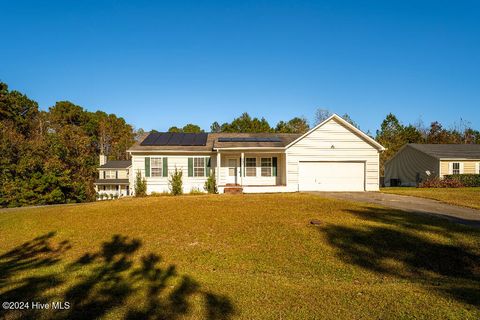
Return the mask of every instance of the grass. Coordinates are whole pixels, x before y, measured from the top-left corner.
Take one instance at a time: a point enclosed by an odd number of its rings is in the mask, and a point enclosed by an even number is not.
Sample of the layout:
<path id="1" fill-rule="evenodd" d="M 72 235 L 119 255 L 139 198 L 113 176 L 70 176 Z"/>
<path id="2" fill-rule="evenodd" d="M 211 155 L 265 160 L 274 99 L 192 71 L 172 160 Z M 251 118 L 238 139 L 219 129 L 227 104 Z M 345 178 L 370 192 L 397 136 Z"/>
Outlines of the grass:
<path id="1" fill-rule="evenodd" d="M 476 209 L 480 209 L 480 187 L 460 188 L 426 188 L 404 187 L 391 187 L 387 188 L 382 188 L 380 192 L 420 197 L 438 200 L 450 204 L 461 206 L 470 207 Z"/>
<path id="2" fill-rule="evenodd" d="M 213 319 L 239 318 L 248 319 L 310 319 L 314 318 L 349 319 L 406 319 L 415 318 L 448 319 L 478 319 L 480 315 L 480 230 L 454 224 L 445 220 L 306 194 L 286 194 L 282 195 L 213 195 L 127 199 L 73 206 L 11 210 L 0 212 L 0 301 L 67 301 L 72 304 L 69 310 L 48 310 L 0 311 L 0 318 L 65 319 L 85 318 L 130 319 L 160 318 Z M 321 220 L 321 226 L 309 225 L 311 219 Z"/>

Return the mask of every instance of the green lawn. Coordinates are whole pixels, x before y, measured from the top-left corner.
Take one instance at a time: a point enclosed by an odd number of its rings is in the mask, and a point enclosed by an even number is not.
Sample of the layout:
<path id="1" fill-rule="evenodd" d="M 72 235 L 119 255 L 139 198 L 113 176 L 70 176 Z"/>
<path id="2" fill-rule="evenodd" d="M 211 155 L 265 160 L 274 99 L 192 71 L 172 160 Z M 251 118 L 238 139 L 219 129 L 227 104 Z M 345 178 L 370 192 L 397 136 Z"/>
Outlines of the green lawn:
<path id="1" fill-rule="evenodd" d="M 233 318 L 256 319 L 305 319 L 320 318 L 343 319 L 405 319 L 409 318 L 454 319 L 480 319 L 480 230 L 434 218 L 304 194 L 280 195 L 267 195 L 155 197 L 140 199 L 126 199 L 81 205 L 0 211 L 0 301 L 67 301 L 72 304 L 69 310 L 26 310 L 22 313 L 0 310 L 0 318 L 66 319 L 85 318 L 132 319 L 159 318 L 216 319 Z M 321 226 L 309 225 L 311 219 L 321 220 Z"/>
<path id="2" fill-rule="evenodd" d="M 450 204 L 480 209 L 480 187 L 460 188 L 426 188 L 404 187 L 390 187 L 388 188 L 382 188 L 380 192 L 420 197 L 434 199 Z"/>

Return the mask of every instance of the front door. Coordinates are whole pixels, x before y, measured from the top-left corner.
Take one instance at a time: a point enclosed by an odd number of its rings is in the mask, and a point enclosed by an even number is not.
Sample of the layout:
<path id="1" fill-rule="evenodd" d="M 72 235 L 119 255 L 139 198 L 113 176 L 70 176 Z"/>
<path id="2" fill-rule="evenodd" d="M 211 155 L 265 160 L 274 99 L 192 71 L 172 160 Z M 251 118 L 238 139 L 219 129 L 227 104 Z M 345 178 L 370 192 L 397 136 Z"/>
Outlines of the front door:
<path id="1" fill-rule="evenodd" d="M 227 158 L 227 182 L 225 183 L 238 184 L 238 158 Z"/>

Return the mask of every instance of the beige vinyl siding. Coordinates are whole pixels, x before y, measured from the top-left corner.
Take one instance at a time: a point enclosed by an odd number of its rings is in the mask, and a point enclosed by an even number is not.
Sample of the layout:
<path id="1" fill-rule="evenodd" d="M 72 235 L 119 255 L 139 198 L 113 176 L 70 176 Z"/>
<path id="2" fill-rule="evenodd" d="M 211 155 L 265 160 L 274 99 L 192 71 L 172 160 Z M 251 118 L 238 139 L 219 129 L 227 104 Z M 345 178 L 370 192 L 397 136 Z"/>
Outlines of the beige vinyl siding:
<path id="1" fill-rule="evenodd" d="M 299 161 L 342 161 L 346 162 L 350 161 L 361 162 L 365 162 L 365 190 L 370 191 L 375 191 L 379 189 L 379 153 L 377 149 L 348 128 L 335 119 L 332 119 L 288 148 L 286 151 L 287 163 L 287 184 L 290 189 L 298 189 L 299 181 Z"/>
<path id="2" fill-rule="evenodd" d="M 392 159 L 385 164 L 385 185 L 390 187 L 390 179 L 400 179 L 401 185 L 406 186 L 415 186 L 417 183 L 417 175 L 420 181 L 424 180 L 428 178 L 426 171 L 430 172 L 432 176 L 438 177 L 439 169 L 439 160 L 424 153 L 408 145 L 407 145 L 399 151 Z"/>
<path id="3" fill-rule="evenodd" d="M 140 171 L 142 176 L 146 178 L 147 186 L 147 194 L 154 192 L 160 193 L 169 191 L 168 179 L 175 169 L 182 170 L 183 174 L 183 192 L 186 193 L 190 192 L 194 188 L 203 191 L 204 184 L 208 177 L 188 177 L 188 157 L 211 157 L 211 168 L 214 169 L 216 164 L 216 155 L 212 154 L 178 154 L 174 155 L 168 154 L 152 154 L 154 153 L 146 154 L 137 154 L 133 153 L 132 156 L 132 174 L 131 174 L 133 182 L 132 186 L 134 186 L 135 177 L 138 170 Z M 146 157 L 154 158 L 152 157 L 168 158 L 168 177 L 145 177 L 145 158 Z"/>
<path id="4" fill-rule="evenodd" d="M 449 174 L 449 163 L 457 162 L 463 164 L 463 174 L 477 174 L 479 173 L 475 171 L 478 170 L 478 164 L 480 161 L 480 159 L 476 160 L 441 160 L 440 162 L 440 166 L 441 170 L 440 172 L 442 177 Z"/>

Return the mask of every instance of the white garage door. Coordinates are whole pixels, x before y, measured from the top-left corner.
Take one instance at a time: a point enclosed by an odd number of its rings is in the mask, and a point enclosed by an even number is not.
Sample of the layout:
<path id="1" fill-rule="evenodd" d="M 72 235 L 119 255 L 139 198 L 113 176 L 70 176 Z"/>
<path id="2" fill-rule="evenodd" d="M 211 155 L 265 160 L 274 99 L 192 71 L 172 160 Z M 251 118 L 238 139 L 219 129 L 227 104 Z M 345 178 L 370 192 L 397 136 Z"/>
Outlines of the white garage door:
<path id="1" fill-rule="evenodd" d="M 365 164 L 362 162 L 299 162 L 299 187 L 300 191 L 365 191 Z"/>

